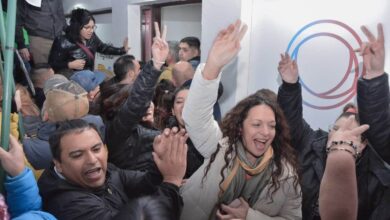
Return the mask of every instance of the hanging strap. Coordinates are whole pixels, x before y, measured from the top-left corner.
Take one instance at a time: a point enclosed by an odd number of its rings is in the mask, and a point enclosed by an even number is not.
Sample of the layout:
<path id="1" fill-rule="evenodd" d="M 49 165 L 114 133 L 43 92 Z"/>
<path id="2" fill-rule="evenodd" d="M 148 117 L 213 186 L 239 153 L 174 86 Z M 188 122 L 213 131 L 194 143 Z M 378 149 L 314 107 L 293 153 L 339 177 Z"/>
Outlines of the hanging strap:
<path id="1" fill-rule="evenodd" d="M 95 59 L 93 54 L 88 47 L 87 48 L 84 44 L 80 43 L 77 42 L 77 45 L 87 54 L 88 58 L 92 59 L 93 60 Z"/>

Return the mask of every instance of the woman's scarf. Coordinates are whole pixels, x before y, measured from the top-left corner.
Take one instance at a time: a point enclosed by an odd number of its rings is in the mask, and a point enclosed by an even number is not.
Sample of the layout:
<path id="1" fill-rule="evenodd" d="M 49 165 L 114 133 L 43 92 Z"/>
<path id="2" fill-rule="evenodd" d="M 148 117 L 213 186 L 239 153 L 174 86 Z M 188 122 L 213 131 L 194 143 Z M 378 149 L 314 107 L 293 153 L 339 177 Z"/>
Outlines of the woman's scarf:
<path id="1" fill-rule="evenodd" d="M 247 201 L 251 208 L 255 204 L 264 188 L 269 183 L 273 169 L 273 149 L 271 145 L 262 156 L 257 159 L 254 165 L 250 163 L 246 156 L 246 151 L 239 140 L 235 145 L 237 149 L 237 155 L 234 159 L 233 167 L 230 171 L 228 175 L 225 179 L 220 186 L 221 192 L 220 190 L 219 199 L 217 205 L 212 213 L 212 216 L 215 216 L 216 210 L 219 206 L 219 204 L 223 204 L 228 205 L 235 199 L 242 197 Z M 248 175 L 251 178 L 247 178 Z"/>

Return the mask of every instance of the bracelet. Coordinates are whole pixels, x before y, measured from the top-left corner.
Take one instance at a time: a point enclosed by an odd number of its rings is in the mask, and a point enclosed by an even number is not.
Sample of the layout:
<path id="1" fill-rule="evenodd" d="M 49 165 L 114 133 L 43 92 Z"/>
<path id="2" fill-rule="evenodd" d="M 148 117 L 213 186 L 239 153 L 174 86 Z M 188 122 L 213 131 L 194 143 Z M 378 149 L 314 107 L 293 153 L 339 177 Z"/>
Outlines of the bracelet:
<path id="1" fill-rule="evenodd" d="M 350 150 L 346 148 L 340 147 L 335 147 L 327 149 L 326 153 L 327 151 L 327 155 L 328 154 L 335 151 L 343 151 L 347 152 L 351 154 L 355 160 L 357 159 L 357 155 Z"/>
<path id="2" fill-rule="evenodd" d="M 157 59 L 152 58 L 152 61 L 157 64 L 165 64 L 165 60 L 164 62 L 156 60 Z"/>
<path id="3" fill-rule="evenodd" d="M 334 147 L 338 145 L 346 145 L 350 146 L 354 149 L 354 153 L 351 151 L 345 148 L 339 148 L 341 149 L 348 150 L 348 152 L 352 153 L 355 158 L 361 157 L 360 156 L 360 152 L 358 152 L 358 148 L 357 145 L 354 144 L 353 141 L 332 141 L 330 145 L 326 148 L 326 152 L 328 153 L 331 152 Z"/>

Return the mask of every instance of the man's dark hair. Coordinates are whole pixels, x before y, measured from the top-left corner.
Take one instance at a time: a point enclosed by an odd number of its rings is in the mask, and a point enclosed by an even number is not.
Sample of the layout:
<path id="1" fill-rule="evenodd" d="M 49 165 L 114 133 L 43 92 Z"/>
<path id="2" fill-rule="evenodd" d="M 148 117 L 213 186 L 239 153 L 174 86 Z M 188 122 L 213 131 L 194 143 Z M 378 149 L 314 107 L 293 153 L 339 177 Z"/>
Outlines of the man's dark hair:
<path id="1" fill-rule="evenodd" d="M 91 124 L 82 119 L 73 119 L 75 120 L 70 120 L 57 123 L 56 127 L 57 127 L 56 131 L 50 136 L 49 141 L 50 146 L 53 158 L 60 162 L 61 162 L 61 145 L 60 147 L 61 140 L 64 136 L 69 134 L 74 133 L 78 134 L 86 130 L 90 129 L 94 129 L 99 135 L 101 137 L 100 133 L 94 124 Z"/>
<path id="2" fill-rule="evenodd" d="M 191 37 L 186 37 L 181 40 L 180 43 L 186 43 L 190 46 L 188 47 L 196 48 L 199 52 L 200 50 L 200 41 L 197 37 L 189 36 Z"/>
<path id="3" fill-rule="evenodd" d="M 122 219 L 145 220 L 166 220 L 179 219 L 180 217 L 179 204 L 175 204 L 174 208 L 170 203 L 170 200 L 166 200 L 159 196 L 145 196 L 132 200 L 124 206 L 127 207 L 117 215 L 116 218 L 122 220 Z"/>
<path id="4" fill-rule="evenodd" d="M 125 77 L 128 71 L 135 68 L 133 61 L 136 58 L 132 55 L 124 55 L 120 57 L 114 62 L 113 70 L 114 68 L 115 77 L 114 77 L 117 83 L 118 82 L 122 81 Z"/>

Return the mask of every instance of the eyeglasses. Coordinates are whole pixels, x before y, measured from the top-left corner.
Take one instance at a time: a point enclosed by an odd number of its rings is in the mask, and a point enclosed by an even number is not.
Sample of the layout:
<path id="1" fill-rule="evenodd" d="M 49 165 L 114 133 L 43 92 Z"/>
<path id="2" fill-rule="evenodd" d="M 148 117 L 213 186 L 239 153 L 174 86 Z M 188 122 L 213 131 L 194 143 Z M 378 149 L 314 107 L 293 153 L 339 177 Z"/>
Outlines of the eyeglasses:
<path id="1" fill-rule="evenodd" d="M 86 31 L 91 30 L 96 30 L 97 29 L 97 25 L 92 25 L 94 26 L 83 26 L 83 29 L 88 30 Z"/>
<path id="2" fill-rule="evenodd" d="M 337 131 L 340 127 L 338 125 L 334 124 L 330 124 L 328 127 L 328 131 L 331 132 L 333 129 L 333 131 Z"/>

